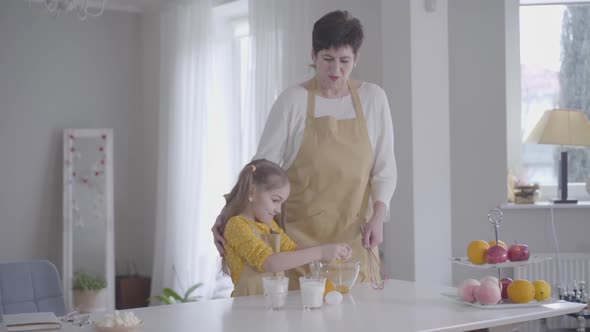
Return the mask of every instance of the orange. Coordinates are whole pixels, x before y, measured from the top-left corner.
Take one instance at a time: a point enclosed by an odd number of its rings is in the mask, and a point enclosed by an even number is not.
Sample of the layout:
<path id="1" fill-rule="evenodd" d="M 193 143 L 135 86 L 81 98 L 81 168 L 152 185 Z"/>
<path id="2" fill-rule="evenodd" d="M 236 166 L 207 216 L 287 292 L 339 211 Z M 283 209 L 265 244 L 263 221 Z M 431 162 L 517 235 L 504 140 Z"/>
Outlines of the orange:
<path id="1" fill-rule="evenodd" d="M 514 303 L 527 303 L 535 298 L 535 288 L 532 283 L 527 280 L 514 280 L 508 287 L 507 292 L 508 298 Z"/>
<path id="2" fill-rule="evenodd" d="M 508 249 L 506 245 L 503 241 L 499 240 L 498 243 L 498 245 L 504 247 L 506 249 Z M 496 245 L 496 241 L 494 240 L 492 240 L 487 243 L 491 246 L 489 247 Z"/>
<path id="3" fill-rule="evenodd" d="M 480 240 L 476 240 L 469 243 L 467 250 L 467 256 L 470 261 L 474 264 L 480 265 L 486 263 L 486 252 L 490 245 L 486 241 Z"/>
<path id="4" fill-rule="evenodd" d="M 551 297 L 551 286 L 544 280 L 537 280 L 532 283 L 535 289 L 535 300 L 540 301 L 545 301 Z"/>
<path id="5" fill-rule="evenodd" d="M 336 286 L 335 285 L 330 279 L 326 279 L 325 289 L 324 296 L 325 297 L 328 293 L 332 291 L 337 290 Z"/>

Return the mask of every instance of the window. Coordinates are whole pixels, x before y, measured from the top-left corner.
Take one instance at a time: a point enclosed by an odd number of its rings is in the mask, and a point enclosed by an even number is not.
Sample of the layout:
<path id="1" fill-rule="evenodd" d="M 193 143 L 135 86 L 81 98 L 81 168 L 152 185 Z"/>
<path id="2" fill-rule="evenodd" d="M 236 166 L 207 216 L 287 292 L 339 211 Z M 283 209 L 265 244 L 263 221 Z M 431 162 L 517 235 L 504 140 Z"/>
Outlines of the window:
<path id="1" fill-rule="evenodd" d="M 223 80 L 223 94 L 219 95 L 218 103 L 228 105 L 226 114 L 218 121 L 225 130 L 219 132 L 220 137 L 212 141 L 216 149 L 229 154 L 227 161 L 230 171 L 232 181 L 236 179 L 241 167 L 251 159 L 256 150 L 256 142 L 248 139 L 255 130 L 252 120 L 250 101 L 252 93 L 248 84 L 251 79 L 252 64 L 250 59 L 251 55 L 251 41 L 248 17 L 248 2 L 244 0 L 234 1 L 215 1 L 220 4 L 214 7 L 214 13 L 217 19 L 216 30 L 223 32 L 217 34 L 221 36 L 217 41 L 218 47 L 222 47 L 222 51 L 215 56 L 220 65 L 218 70 L 223 70 L 223 73 L 217 71 L 213 80 Z M 216 110 L 212 116 L 221 117 Z"/>
<path id="2" fill-rule="evenodd" d="M 524 141 L 542 115 L 544 111 L 554 108 L 567 108 L 582 109 L 588 117 L 590 113 L 590 61 L 586 60 L 590 57 L 590 24 L 590 4 L 558 5 L 529 5 L 520 7 L 520 42 L 521 96 L 520 121 L 520 142 Z M 560 146 L 527 144 L 522 144 L 520 160 L 521 164 L 519 178 L 530 183 L 538 183 L 544 188 L 543 192 L 548 195 L 542 198 L 550 199 L 555 196 L 559 169 Z M 589 175 L 590 150 L 582 147 L 567 147 L 569 156 L 568 175 L 571 197 L 588 198 L 584 185 Z"/>
<path id="3" fill-rule="evenodd" d="M 235 53 L 238 57 L 237 61 L 237 65 L 239 69 L 240 81 L 239 79 L 240 103 L 241 109 L 246 109 L 246 98 L 247 88 L 246 90 L 247 79 L 249 76 L 251 67 L 249 63 L 251 40 L 249 33 L 249 24 L 246 17 L 237 20 L 233 21 L 234 29 L 235 44 L 236 49 Z"/>
<path id="4" fill-rule="evenodd" d="M 252 92 L 248 85 L 251 79 L 252 72 L 251 55 L 251 49 L 252 39 L 250 35 L 248 17 L 242 17 L 233 20 L 232 23 L 234 34 L 234 53 L 236 57 L 234 61 L 239 76 L 238 80 L 239 102 L 240 111 L 239 113 L 241 126 L 240 127 L 241 132 L 240 137 L 250 137 L 254 128 L 252 121 L 250 102 L 250 97 L 247 95 Z M 244 139 L 239 141 L 242 145 L 241 148 L 240 165 L 249 161 L 256 151 L 255 143 L 250 140 Z"/>

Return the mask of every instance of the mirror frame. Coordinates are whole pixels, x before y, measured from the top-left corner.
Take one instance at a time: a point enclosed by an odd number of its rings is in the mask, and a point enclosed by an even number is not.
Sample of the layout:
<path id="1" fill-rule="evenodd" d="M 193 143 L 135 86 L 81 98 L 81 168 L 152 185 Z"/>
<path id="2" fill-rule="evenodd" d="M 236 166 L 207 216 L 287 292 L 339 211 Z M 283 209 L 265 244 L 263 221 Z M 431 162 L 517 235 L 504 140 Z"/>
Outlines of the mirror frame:
<path id="1" fill-rule="evenodd" d="M 115 266 L 114 243 L 114 210 L 113 187 L 113 129 L 64 129 L 63 142 L 63 220 L 63 257 L 62 278 L 64 298 L 68 312 L 73 310 L 73 288 L 74 277 L 73 254 L 74 209 L 73 198 L 73 188 L 70 184 L 73 180 L 71 169 L 71 160 L 73 160 L 74 154 L 70 147 L 70 140 L 79 137 L 104 139 L 105 152 L 104 177 L 105 181 L 104 194 L 104 215 L 106 223 L 105 264 L 106 275 L 104 276 L 107 283 L 105 300 L 106 310 L 115 310 Z"/>

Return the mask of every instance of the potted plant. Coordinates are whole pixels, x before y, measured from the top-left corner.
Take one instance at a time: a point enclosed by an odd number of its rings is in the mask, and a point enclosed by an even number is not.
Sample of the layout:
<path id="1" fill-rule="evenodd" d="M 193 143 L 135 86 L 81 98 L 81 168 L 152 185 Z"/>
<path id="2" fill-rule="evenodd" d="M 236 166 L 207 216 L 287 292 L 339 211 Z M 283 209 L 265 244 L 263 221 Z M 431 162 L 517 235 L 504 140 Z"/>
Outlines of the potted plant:
<path id="1" fill-rule="evenodd" d="M 171 288 L 164 288 L 161 295 L 153 296 L 150 300 L 157 300 L 164 304 L 171 304 L 180 303 L 193 302 L 197 301 L 202 297 L 198 296 L 190 296 L 194 291 L 203 285 L 202 283 L 196 283 L 189 288 L 182 296 L 177 292 Z M 180 286 L 181 290 L 185 289 L 184 288 L 179 278 L 179 276 L 174 265 L 172 265 L 172 272 L 177 281 Z"/>
<path id="2" fill-rule="evenodd" d="M 98 306 L 98 296 L 102 289 L 106 288 L 107 284 L 105 278 L 101 276 L 95 276 L 82 272 L 76 272 L 74 276 L 74 281 L 73 285 L 74 293 L 74 307 L 81 313 L 88 313 L 94 311 Z"/>
<path id="3" fill-rule="evenodd" d="M 154 298 L 165 304 L 173 304 L 178 303 L 195 302 L 201 297 L 197 296 L 191 296 L 191 293 L 201 286 L 203 286 L 201 282 L 190 287 L 184 294 L 184 296 L 179 295 L 177 292 L 170 288 L 164 288 L 161 295 L 155 296 Z"/>

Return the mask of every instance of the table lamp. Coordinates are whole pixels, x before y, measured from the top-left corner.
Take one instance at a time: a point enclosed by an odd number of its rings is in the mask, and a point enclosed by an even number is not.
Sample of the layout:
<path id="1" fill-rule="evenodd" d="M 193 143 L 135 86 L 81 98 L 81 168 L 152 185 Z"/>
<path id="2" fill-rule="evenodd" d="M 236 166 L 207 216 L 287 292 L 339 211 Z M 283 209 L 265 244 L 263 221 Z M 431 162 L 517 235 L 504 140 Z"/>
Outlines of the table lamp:
<path id="1" fill-rule="evenodd" d="M 590 146 L 590 123 L 583 112 L 578 110 L 560 109 L 553 109 L 545 112 L 524 143 L 541 144 L 552 144 L 562 146 L 560 161 L 559 183 L 561 191 L 560 198 L 553 203 L 577 203 L 577 200 L 568 200 L 568 185 L 567 174 L 568 170 L 567 165 L 568 162 L 567 151 L 562 150 L 564 145 L 575 146 Z"/>

